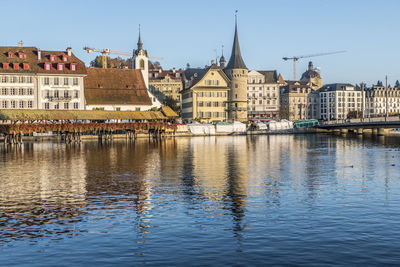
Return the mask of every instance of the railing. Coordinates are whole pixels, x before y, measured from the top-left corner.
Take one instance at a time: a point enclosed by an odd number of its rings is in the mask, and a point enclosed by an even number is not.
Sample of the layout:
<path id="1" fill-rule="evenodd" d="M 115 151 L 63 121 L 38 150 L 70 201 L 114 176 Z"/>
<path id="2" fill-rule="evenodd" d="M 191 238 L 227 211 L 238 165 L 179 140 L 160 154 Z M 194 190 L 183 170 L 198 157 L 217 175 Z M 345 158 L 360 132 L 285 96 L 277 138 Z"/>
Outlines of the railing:
<path id="1" fill-rule="evenodd" d="M 57 96 L 59 97 L 53 96 L 46 96 L 46 100 L 47 99 L 50 101 L 70 101 L 72 98 L 72 96 Z"/>

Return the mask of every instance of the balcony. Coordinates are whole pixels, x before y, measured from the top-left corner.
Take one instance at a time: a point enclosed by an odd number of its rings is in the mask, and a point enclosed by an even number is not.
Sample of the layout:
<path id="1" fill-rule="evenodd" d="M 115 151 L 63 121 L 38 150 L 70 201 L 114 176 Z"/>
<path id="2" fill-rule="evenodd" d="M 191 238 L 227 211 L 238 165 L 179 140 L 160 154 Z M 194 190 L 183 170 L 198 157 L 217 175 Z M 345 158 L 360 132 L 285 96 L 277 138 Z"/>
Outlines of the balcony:
<path id="1" fill-rule="evenodd" d="M 57 96 L 59 97 L 51 96 L 47 96 L 44 98 L 48 99 L 49 102 L 54 102 L 65 101 L 69 101 L 73 98 L 70 96 Z"/>

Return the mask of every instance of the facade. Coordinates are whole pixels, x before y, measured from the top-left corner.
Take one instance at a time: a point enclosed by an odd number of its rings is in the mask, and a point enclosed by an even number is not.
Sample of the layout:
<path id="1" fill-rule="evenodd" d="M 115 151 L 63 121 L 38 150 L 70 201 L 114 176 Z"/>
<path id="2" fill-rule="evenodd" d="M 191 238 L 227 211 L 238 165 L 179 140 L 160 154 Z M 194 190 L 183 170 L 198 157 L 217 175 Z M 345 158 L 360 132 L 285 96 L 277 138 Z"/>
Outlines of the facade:
<path id="1" fill-rule="evenodd" d="M 310 60 L 308 67 L 308 70 L 302 74 L 302 76 L 300 80 L 301 81 L 309 82 L 310 83 L 313 90 L 316 90 L 322 87 L 323 86 L 323 82 L 321 77 L 320 75 L 313 66 L 313 64 Z"/>
<path id="2" fill-rule="evenodd" d="M 261 120 L 276 119 L 279 115 L 280 91 L 280 87 L 284 81 L 280 75 L 278 75 L 276 71 L 259 71 L 253 70 L 248 73 L 247 91 L 248 105 L 248 120 L 255 121 Z"/>
<path id="3" fill-rule="evenodd" d="M 400 88 L 396 87 L 388 87 L 387 89 L 383 86 L 374 85 L 371 87 L 365 89 L 365 107 L 364 116 L 368 117 L 372 117 L 385 116 L 387 112 L 389 115 L 396 115 L 400 114 Z"/>
<path id="4" fill-rule="evenodd" d="M 350 84 L 342 83 L 335 83 L 326 85 L 318 90 L 320 102 L 320 119 L 327 120 L 335 120 L 346 119 L 352 117 L 361 117 L 363 109 L 363 94 L 362 90 Z"/>
<path id="5" fill-rule="evenodd" d="M 38 85 L 38 109 L 77 109 L 81 110 L 85 109 L 84 86 L 83 80 L 86 75 L 86 68 L 83 62 L 73 55 L 70 47 L 65 51 L 37 51 L 38 67 L 37 73 Z"/>
<path id="6" fill-rule="evenodd" d="M 183 88 L 182 78 L 183 70 L 179 69 L 180 70 L 171 69 L 173 70 L 164 70 L 161 68 L 149 70 L 149 88 L 150 92 L 158 98 L 158 99 L 163 100 L 168 96 L 172 98 L 177 101 L 178 106 L 181 106 L 181 96 L 180 92 Z"/>
<path id="7" fill-rule="evenodd" d="M 316 119 L 318 116 L 318 93 L 312 87 L 311 83 L 303 81 L 285 81 L 285 85 L 281 88 L 280 101 L 280 118 L 284 119 L 293 120 Z"/>
<path id="8" fill-rule="evenodd" d="M 87 68 L 87 75 L 84 80 L 85 86 L 86 110 L 93 110 L 126 111 L 145 111 L 154 108 L 160 108 L 161 104 L 154 98 L 150 98 L 142 74 L 141 70 L 129 69 L 113 69 L 91 68 Z"/>
<path id="9" fill-rule="evenodd" d="M 0 47 L 0 60 L 2 65 L 0 70 L 1 82 L 0 103 L 2 109 L 84 109 L 83 77 L 86 75 L 86 69 L 84 63 L 74 56 L 70 47 L 65 51 L 41 51 L 35 47 L 24 47 L 21 41 L 18 47 Z"/>
<path id="10" fill-rule="evenodd" d="M 247 90 L 248 70 L 242 58 L 239 44 L 237 27 L 237 23 L 235 21 L 235 30 L 234 41 L 231 56 L 229 62 L 224 70 L 226 74 L 230 80 L 230 88 L 228 100 L 228 121 L 238 121 L 243 122 L 247 121 L 248 117 L 247 100 Z"/>
<path id="11" fill-rule="evenodd" d="M 195 120 L 203 122 L 213 122 L 226 121 L 227 119 L 226 104 L 228 100 L 229 89 L 229 79 L 225 74 L 221 67 L 214 65 L 205 69 L 196 69 L 192 68 L 184 71 L 182 79 L 183 79 L 184 88 L 181 92 L 182 96 L 182 119 L 187 122 L 191 122 Z"/>

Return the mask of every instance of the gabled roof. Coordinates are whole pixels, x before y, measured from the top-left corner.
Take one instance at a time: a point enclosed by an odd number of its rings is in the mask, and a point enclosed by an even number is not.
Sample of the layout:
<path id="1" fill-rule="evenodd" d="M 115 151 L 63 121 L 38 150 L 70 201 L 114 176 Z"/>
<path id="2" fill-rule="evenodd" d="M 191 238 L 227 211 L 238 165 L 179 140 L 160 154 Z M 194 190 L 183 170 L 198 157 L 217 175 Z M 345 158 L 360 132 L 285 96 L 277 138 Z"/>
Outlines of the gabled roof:
<path id="1" fill-rule="evenodd" d="M 183 73 L 183 77 L 186 81 L 190 81 L 191 83 L 189 88 L 184 88 L 184 90 L 190 89 L 203 79 L 206 74 L 212 69 L 213 70 L 217 70 L 220 74 L 227 82 L 230 80 L 225 73 L 223 69 L 219 66 L 215 64 L 212 65 L 203 69 L 201 68 L 192 68 L 186 69 Z"/>
<path id="2" fill-rule="evenodd" d="M 88 105 L 151 105 L 152 103 L 147 91 L 145 83 L 140 70 L 132 69 L 113 69 L 91 68 L 87 68 L 87 75 L 84 79 L 85 97 Z"/>
<path id="3" fill-rule="evenodd" d="M 11 47 L 5 46 L 0 48 L 0 73 L 37 73 L 37 56 L 34 52 L 38 49 L 34 47 Z M 21 65 L 18 70 L 14 70 L 11 63 L 29 63 L 29 70 L 24 70 Z M 3 63 L 10 63 L 9 69 L 4 69 Z M 18 56 L 20 52 L 24 53 L 25 57 L 21 59 Z M 14 57 L 10 58 L 8 56 L 9 51 L 10 52 L 14 53 Z"/>
<path id="4" fill-rule="evenodd" d="M 276 83 L 278 82 L 278 78 L 277 71 L 275 70 L 261 70 L 257 72 L 261 73 L 265 78 L 265 83 Z"/>
<path id="5" fill-rule="evenodd" d="M 235 25 L 235 29 L 234 42 L 233 44 L 231 56 L 229 61 L 226 67 L 226 69 L 247 69 L 247 68 L 243 60 L 241 55 L 238 37 L 237 24 L 236 22 Z"/>

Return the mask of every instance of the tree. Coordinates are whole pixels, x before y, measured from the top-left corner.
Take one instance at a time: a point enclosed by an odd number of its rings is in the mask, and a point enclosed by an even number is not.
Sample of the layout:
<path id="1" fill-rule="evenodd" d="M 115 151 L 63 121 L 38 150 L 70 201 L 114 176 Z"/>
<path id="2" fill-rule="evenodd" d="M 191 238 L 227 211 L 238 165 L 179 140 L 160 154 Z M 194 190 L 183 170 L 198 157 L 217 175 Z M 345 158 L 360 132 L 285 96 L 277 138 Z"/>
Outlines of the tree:
<path id="1" fill-rule="evenodd" d="M 383 86 L 383 85 L 382 81 L 378 80 L 377 82 L 377 86 Z"/>
<path id="2" fill-rule="evenodd" d="M 108 56 L 107 57 L 107 68 L 132 68 L 132 58 L 124 59 L 120 58 L 122 57 L 112 58 Z M 98 55 L 94 60 L 90 62 L 90 66 L 93 67 L 102 68 L 102 56 Z"/>
<path id="3" fill-rule="evenodd" d="M 399 80 L 396 80 L 395 85 L 396 88 L 399 88 L 400 86 Z"/>
<path id="4" fill-rule="evenodd" d="M 168 106 L 176 112 L 179 113 L 180 111 L 180 107 L 179 109 L 178 103 L 175 99 L 170 96 L 166 96 L 163 102 L 164 105 Z"/>

